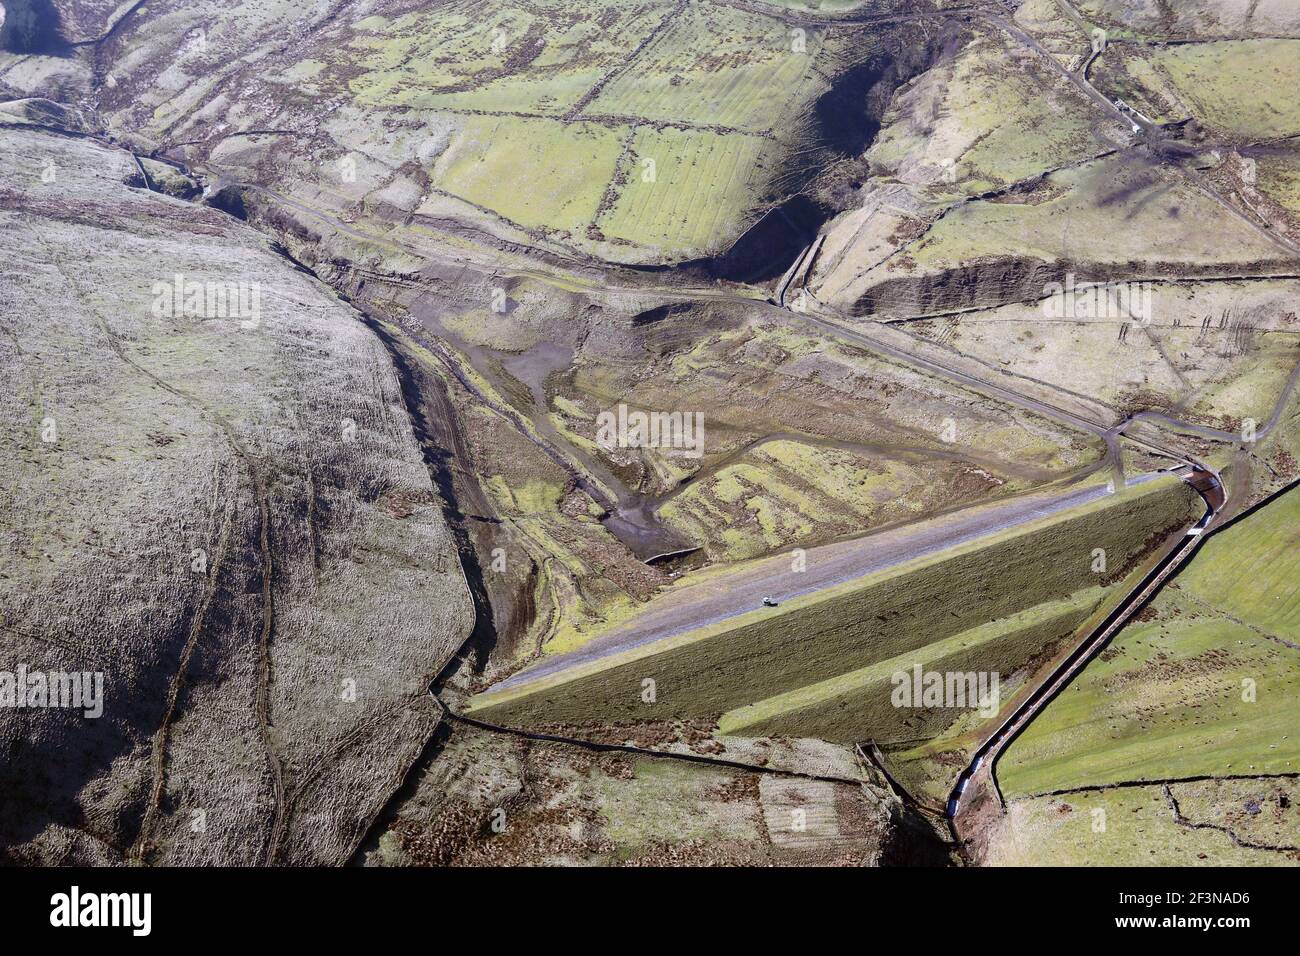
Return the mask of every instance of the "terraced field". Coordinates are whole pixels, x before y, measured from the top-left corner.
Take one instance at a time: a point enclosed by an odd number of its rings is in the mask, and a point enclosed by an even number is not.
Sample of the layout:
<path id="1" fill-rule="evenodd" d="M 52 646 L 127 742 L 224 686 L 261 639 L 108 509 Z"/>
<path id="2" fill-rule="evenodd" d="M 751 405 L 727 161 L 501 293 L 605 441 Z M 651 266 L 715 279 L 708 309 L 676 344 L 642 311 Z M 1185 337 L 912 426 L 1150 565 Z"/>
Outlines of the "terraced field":
<path id="1" fill-rule="evenodd" d="M 1059 601 L 1047 602 L 830 679 L 726 712 L 719 720 L 720 735 L 763 736 L 774 734 L 814 737 L 848 743 L 870 740 L 886 745 L 900 738 L 911 741 L 937 736 L 959 720 L 969 724 L 970 710 L 980 710 L 972 700 L 968 709 L 951 707 L 920 708 L 902 717 L 892 699 L 897 674 L 911 674 L 916 666 L 935 673 L 1000 672 L 998 695 L 1015 689 L 1011 680 L 1016 670 L 1071 633 L 1103 599 L 1105 589 L 1097 587 L 1082 590 Z M 997 715 L 1001 697 L 988 699 L 985 720 Z"/>

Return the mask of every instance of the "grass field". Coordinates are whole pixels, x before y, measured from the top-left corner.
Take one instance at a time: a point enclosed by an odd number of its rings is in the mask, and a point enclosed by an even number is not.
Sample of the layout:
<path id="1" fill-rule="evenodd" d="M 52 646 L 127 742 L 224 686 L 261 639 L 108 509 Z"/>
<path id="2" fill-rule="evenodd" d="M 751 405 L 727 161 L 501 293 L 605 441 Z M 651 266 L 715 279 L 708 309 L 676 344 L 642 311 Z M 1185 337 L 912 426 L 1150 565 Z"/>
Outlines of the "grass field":
<path id="1" fill-rule="evenodd" d="M 819 445 L 791 438 L 765 442 L 736 462 L 692 484 L 658 510 L 661 518 L 702 544 L 714 560 L 740 560 L 794 544 L 825 541 L 893 521 L 917 517 L 934 508 L 988 495 L 999 479 L 975 469 L 955 469 L 951 462 L 881 449 L 853 449 Z"/>
<path id="2" fill-rule="evenodd" d="M 872 162 L 906 182 L 925 185 L 924 196 L 937 201 L 976 194 L 1103 151 L 1107 146 L 1094 132 L 1095 121 L 1084 98 L 1074 87 L 1045 73 L 1033 54 L 1008 46 L 1000 33 L 991 30 L 963 49 L 959 56 L 936 67 L 900 93 L 891 109 L 890 121 L 868 154 Z M 938 174 L 950 165 L 951 183 Z"/>
<path id="3" fill-rule="evenodd" d="M 1161 46 L 1125 44 L 1112 46 L 1093 66 L 1093 79 L 1110 96 L 1119 96 L 1157 123 L 1193 118 L 1216 135 L 1247 141 L 1276 139 L 1300 132 L 1300 110 L 1285 92 L 1300 82 L 1300 40 L 1260 38 Z"/>
<path id="4" fill-rule="evenodd" d="M 468 2 L 441 4 L 394 17 L 372 16 L 354 23 L 344 49 L 331 59 L 361 106 L 459 110 L 482 110 L 562 115 L 608 72 L 625 64 L 627 50 L 650 36 L 662 20 L 669 4 L 600 0 L 583 8 L 547 0 L 523 8 Z"/>
<path id="5" fill-rule="evenodd" d="M 615 261 L 660 261 L 704 257 L 724 251 L 764 210 L 760 207 L 812 125 L 807 113 L 851 52 L 862 52 L 841 32 L 805 31 L 799 50 L 777 7 L 767 14 L 714 5 L 598 0 L 580 8 L 547 0 L 525 7 L 504 9 L 468 1 L 391 17 L 373 16 L 354 23 L 342 51 L 325 51 L 309 77 L 317 87 L 344 86 L 361 109 L 418 111 L 454 121 L 445 143 L 435 136 L 429 149 L 440 154 L 429 170 L 433 186 L 476 207 L 456 211 L 500 230 L 492 215 Z M 393 152 L 391 141 L 369 144 L 380 157 Z M 529 189 L 501 188 L 503 183 L 534 183 Z"/>
<path id="6" fill-rule="evenodd" d="M 1300 107 L 1292 93 L 1300 84 L 1300 40 L 1262 39 L 1246 41 L 1228 41 L 1163 47 L 1151 52 L 1156 68 L 1169 78 L 1181 100 L 1190 106 L 1194 116 L 1211 129 L 1224 134 L 1254 139 L 1268 139 L 1300 132 Z"/>
<path id="7" fill-rule="evenodd" d="M 1300 640 L 1300 491 L 1286 494 L 1207 542 L 1203 551 L 1177 581 L 1180 590 L 1255 629 L 1291 640 Z"/>
<path id="8" fill-rule="evenodd" d="M 598 217 L 594 208 L 590 218 L 608 239 L 650 247 L 666 258 L 687 259 L 707 255 L 735 241 L 746 224 L 745 215 L 766 178 L 763 171 L 764 161 L 773 162 L 773 144 L 753 136 L 641 126 L 633 134 L 631 146 L 621 165 L 624 182 L 616 188 L 616 200 Z"/>
<path id="9" fill-rule="evenodd" d="M 803 51 L 795 51 L 789 27 L 777 18 L 702 5 L 689 5 L 637 59 L 633 67 L 615 77 L 588 106 L 587 113 L 640 117 L 648 121 L 728 126 L 746 132 L 789 133 L 801 110 L 772 111 L 771 99 L 775 90 L 802 107 L 829 87 L 816 67 L 823 58 L 834 55 L 837 40 L 828 45 L 822 32 L 805 30 Z"/>
<path id="10" fill-rule="evenodd" d="M 613 174 L 624 145 L 618 131 L 594 124 L 561 124 L 554 120 L 505 117 L 474 117 L 467 120 L 431 170 L 431 178 L 440 187 L 471 202 L 489 208 L 524 227 L 547 227 L 576 233 L 596 216 L 606 182 Z M 528 182 L 536 185 L 528 189 L 502 189 L 502 183 Z"/>
<path id="11" fill-rule="evenodd" d="M 1167 797 L 1160 786 L 1098 791 L 1014 801 L 984 862 L 989 865 L 1022 866 L 1206 866 L 1296 865 L 1295 854 L 1236 845 L 1225 829 L 1193 828 L 1190 822 L 1225 827 L 1238 837 L 1263 846 L 1295 846 L 1300 843 L 1300 817 L 1294 809 L 1297 793 L 1295 781 L 1262 781 L 1216 782 L 1173 785 Z M 1175 819 L 1171 796 L 1187 823 Z"/>
<path id="12" fill-rule="evenodd" d="M 1043 303 L 1014 304 L 970 314 L 911 323 L 909 329 L 990 364 L 1095 397 L 1117 409 L 1167 408 L 1181 403 L 1186 418 L 1231 428 L 1248 416 L 1261 423 L 1268 418 L 1286 379 L 1300 359 L 1300 329 L 1291 318 L 1298 286 L 1293 281 L 1185 284 L 1151 283 L 1151 321 L 1145 326 L 1131 324 L 1126 337 L 1119 338 L 1122 318 L 1089 319 L 1047 318 Z"/>
<path id="13" fill-rule="evenodd" d="M 1293 224 L 1300 224 L 1300 151 L 1293 148 L 1289 150 L 1273 150 L 1262 152 L 1256 157 L 1257 167 L 1257 187 L 1259 191 L 1278 204 L 1288 213 Z"/>
<path id="14" fill-rule="evenodd" d="M 1296 733 L 1295 710 L 1300 694 L 1300 515 L 1300 494 L 1292 492 L 1208 540 L 1193 562 L 1135 623 L 1128 625 L 1115 640 L 1006 752 L 998 767 L 999 780 L 1007 794 L 1029 794 L 1080 786 L 1203 775 L 1295 772 L 1300 769 L 1300 734 Z"/>
<path id="15" fill-rule="evenodd" d="M 1087 20 L 1112 30 L 1117 36 L 1176 37 L 1191 35 L 1244 35 L 1286 33 L 1300 25 L 1300 13 L 1290 0 L 1179 0 L 1177 4 L 1151 0 L 1076 0 L 1073 5 Z"/>
<path id="16" fill-rule="evenodd" d="M 1169 186 L 1150 172 L 1113 159 L 1103 159 L 1049 176 L 1045 182 L 1061 192 L 1033 203 L 1013 204 L 980 201 L 960 208 L 944 219 L 912 249 L 917 265 L 950 268 L 972 258 L 1004 251 L 1009 239 L 1020 254 L 1049 260 L 1071 256 L 1095 262 L 1162 261 L 1203 264 L 1238 261 L 1246 255 L 1269 259 L 1273 247 L 1237 222 L 1220 216 L 1214 204 L 1190 186 Z M 1200 227 L 1210 217 L 1217 223 L 1213 233 Z"/>
<path id="17" fill-rule="evenodd" d="M 1271 262 L 1280 256 L 1275 246 L 1242 223 L 1222 215 L 1213 201 L 1189 184 L 1167 184 L 1158 172 L 1113 156 L 1047 175 L 1022 202 L 976 200 L 957 206 L 894 255 L 830 288 L 831 295 L 856 313 L 911 316 L 1039 298 L 1047 281 L 1062 281 L 1067 267 L 1085 280 L 1103 280 L 1115 273 L 1160 275 L 1167 270 L 1180 273 L 1193 268 L 1232 268 L 1243 262 Z M 1214 231 L 1201 227 L 1206 220 L 1217 223 Z"/>
<path id="18" fill-rule="evenodd" d="M 349 17 L 310 14 L 283 0 L 235 3 L 193 2 L 140 6 L 115 36 L 111 87 L 101 104 L 106 118 L 134 131 L 143 145 L 180 148 L 186 161 L 291 193 L 309 203 L 326 191 L 335 210 L 382 198 L 399 212 L 420 211 L 462 242 L 527 244 L 554 253 L 645 265 L 721 255 L 775 204 L 822 188 L 811 184 L 862 149 L 890 85 L 923 64 L 928 50 L 899 41 L 909 24 L 814 24 L 781 5 L 700 3 L 683 0 L 535 0 L 523 5 L 470 0 L 418 5 L 382 0 Z M 823 97 L 844 87 L 850 70 L 869 65 L 883 81 L 874 96 L 845 97 L 851 116 L 818 113 Z M 28 70 L 17 57 L 15 77 L 86 66 L 52 56 Z M 98 36 L 91 9 L 68 14 L 69 28 Z M 177 38 L 202 30 L 204 49 L 177 49 Z M 658 177 L 652 184 L 642 178 L 644 158 L 656 160 Z M 850 147 L 837 140 L 841 125 L 857 136 Z M 336 172 L 345 156 L 356 162 L 355 174 Z"/>

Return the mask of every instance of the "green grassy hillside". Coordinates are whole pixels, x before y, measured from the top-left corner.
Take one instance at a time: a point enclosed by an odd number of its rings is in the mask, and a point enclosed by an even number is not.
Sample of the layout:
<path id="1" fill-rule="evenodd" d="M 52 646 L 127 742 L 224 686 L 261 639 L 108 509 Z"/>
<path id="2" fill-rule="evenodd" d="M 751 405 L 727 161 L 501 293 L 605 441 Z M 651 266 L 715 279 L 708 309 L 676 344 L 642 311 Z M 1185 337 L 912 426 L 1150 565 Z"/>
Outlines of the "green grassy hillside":
<path id="1" fill-rule="evenodd" d="M 1300 493 L 1292 491 L 1208 540 L 1193 562 L 1029 728 L 999 762 L 999 780 L 1007 794 L 1030 794 L 1081 786 L 1215 774 L 1235 775 L 1293 772 L 1300 768 L 1300 734 L 1296 733 L 1295 708 L 1300 689 Z"/>
<path id="2" fill-rule="evenodd" d="M 468 709 L 477 717 L 514 724 L 602 722 L 712 716 L 917 650 L 956 634 L 1048 602 L 1061 601 L 1100 583 L 1090 567 L 1093 548 L 1106 548 L 1112 580 L 1161 532 L 1188 524 L 1200 510 L 1200 500 L 1182 481 L 1169 477 L 1035 523 L 909 563 L 767 609 L 629 650 L 522 685 L 476 696 Z M 656 702 L 642 701 L 642 682 L 649 677 L 656 682 Z"/>

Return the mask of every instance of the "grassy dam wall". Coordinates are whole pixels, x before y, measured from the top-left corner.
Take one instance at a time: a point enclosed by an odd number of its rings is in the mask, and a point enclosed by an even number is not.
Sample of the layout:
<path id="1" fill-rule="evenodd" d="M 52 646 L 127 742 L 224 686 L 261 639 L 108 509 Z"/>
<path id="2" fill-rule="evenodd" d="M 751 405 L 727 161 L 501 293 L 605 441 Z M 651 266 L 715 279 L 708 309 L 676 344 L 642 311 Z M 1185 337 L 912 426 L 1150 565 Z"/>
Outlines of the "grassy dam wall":
<path id="1" fill-rule="evenodd" d="M 1113 584 L 1163 537 L 1191 525 L 1203 512 L 1201 500 L 1187 484 L 1170 475 L 1040 520 L 864 576 L 841 585 L 591 661 L 530 682 L 476 695 L 465 712 L 479 719 L 516 726 L 652 721 L 681 718 L 724 718 L 723 728 L 741 734 L 825 735 L 833 739 L 863 739 L 882 713 L 846 723 L 843 714 L 880 696 L 888 708 L 889 675 L 915 661 L 937 667 L 958 666 L 1010 672 L 1077 625 L 1104 597 L 1104 585 Z M 1106 549 L 1107 573 L 1093 571 L 1093 551 Z M 654 702 L 643 700 L 643 681 L 654 680 Z"/>

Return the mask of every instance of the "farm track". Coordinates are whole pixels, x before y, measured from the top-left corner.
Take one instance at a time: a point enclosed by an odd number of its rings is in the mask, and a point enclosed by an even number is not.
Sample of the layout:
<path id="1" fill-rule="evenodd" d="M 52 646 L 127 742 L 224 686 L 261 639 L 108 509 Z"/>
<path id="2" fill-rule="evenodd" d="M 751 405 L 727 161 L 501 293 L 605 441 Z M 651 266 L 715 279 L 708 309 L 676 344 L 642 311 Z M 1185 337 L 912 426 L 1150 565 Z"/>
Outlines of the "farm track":
<path id="1" fill-rule="evenodd" d="M 873 12 L 869 10 L 859 10 L 836 14 L 809 10 L 797 10 L 749 0 L 707 0 L 714 6 L 730 8 L 780 19 L 788 23 L 829 27 L 842 26 L 883 25 L 924 21 L 953 19 L 1007 8 L 1007 4 L 992 0 L 988 3 L 906 12 L 895 11 L 885 12 Z"/>
<path id="2" fill-rule="evenodd" d="M 1187 534 L 1145 574 L 1136 588 L 1125 596 L 1103 621 L 1055 667 L 981 743 L 950 793 L 946 810 L 955 843 L 964 849 L 971 841 L 962 835 L 964 830 L 976 829 L 993 814 L 1000 817 L 1006 806 L 997 779 L 997 760 L 1034 720 L 1118 634 L 1137 611 L 1147 604 L 1200 546 L 1205 536 Z M 1222 492 L 1222 486 L 1212 472 L 1202 472 L 1213 476 L 1212 496 L 1197 486 L 1191 475 L 1183 476 L 1206 500 L 1206 514 L 1197 527 L 1204 528 L 1223 507 L 1213 502 Z M 967 819 L 975 819 L 974 825 L 963 827 Z"/>
<path id="3" fill-rule="evenodd" d="M 964 846 L 957 820 L 968 785 L 976 791 L 966 805 L 977 805 L 977 816 L 986 816 L 994 804 L 986 791 L 990 789 L 999 809 L 1005 804 L 996 777 L 996 764 L 1003 752 L 1087 665 L 1102 650 L 1121 632 L 1133 615 L 1152 600 L 1194 556 L 1207 539 L 1233 525 L 1300 484 L 1293 482 L 1217 525 L 1215 520 L 1221 517 L 1228 502 L 1227 491 L 1213 472 L 1202 471 L 1213 476 L 1213 484 L 1206 489 L 1193 484 L 1206 501 L 1207 513 L 1196 526 L 1204 533 L 1190 534 L 1145 577 L 1143 581 L 1079 647 L 1066 658 L 984 742 L 976 751 L 971 762 L 961 775 L 949 801 L 948 813 L 954 840 Z M 1268 427 L 1275 425 L 1289 400 L 1289 387 L 1279 396 Z M 1292 379 L 1300 375 L 1299 365 Z"/>
<path id="4" fill-rule="evenodd" d="M 1154 411 L 1145 411 L 1132 414 L 1126 421 L 1125 426 L 1132 421 L 1152 421 L 1157 422 L 1176 432 L 1184 433 L 1218 442 L 1238 443 L 1243 441 L 1241 433 L 1227 431 L 1181 421 L 1165 413 Z M 1268 420 L 1263 427 L 1256 430 L 1256 440 L 1267 437 L 1278 423 L 1288 401 L 1300 378 L 1300 362 L 1298 362 L 1286 381 L 1278 399 Z"/>
<path id="5" fill-rule="evenodd" d="M 255 471 L 254 485 L 260 519 L 259 524 L 259 546 L 263 559 L 261 590 L 264 611 L 259 643 L 259 662 L 260 678 L 257 690 L 257 705 L 259 732 L 271 771 L 275 798 L 273 822 L 268 838 L 265 861 L 269 865 L 275 863 L 286 823 L 287 805 L 282 762 L 271 734 L 272 723 L 270 701 L 271 666 L 270 649 L 274 620 L 274 609 L 272 589 L 273 561 L 269 539 L 270 509 L 263 475 Z"/>
<path id="6" fill-rule="evenodd" d="M 933 344 L 909 335 L 913 347 L 905 349 L 881 341 L 882 330 L 866 325 L 848 326 L 852 319 L 814 300 L 806 312 L 785 309 L 754 296 L 740 294 L 726 288 L 640 285 L 620 285 L 615 282 L 589 282 L 572 273 L 543 268 L 491 267 L 461 258 L 449 258 L 430 246 L 375 235 L 260 185 L 232 182 L 231 186 L 248 189 L 328 225 L 363 242 L 393 247 L 403 252 L 497 279 L 503 277 L 526 278 L 550 284 L 590 286 L 592 292 L 609 295 L 654 295 L 680 302 L 721 301 L 781 314 L 788 321 L 802 322 L 840 339 L 852 341 L 928 373 L 964 384 L 992 397 L 1096 435 L 1107 444 L 1112 460 L 1118 460 L 1113 427 L 1033 397 L 1026 396 L 983 376 L 975 376 L 935 357 L 921 357 L 915 350 L 933 349 Z M 1169 458 L 1182 458 L 1181 454 L 1147 441 L 1129 438 Z M 1056 391 L 1060 387 L 1046 382 L 1037 382 Z"/>
<path id="7" fill-rule="evenodd" d="M 169 744 L 171 727 L 174 720 L 190 663 L 199 642 L 228 551 L 235 498 L 228 497 L 217 546 L 208 569 L 208 580 L 198 609 L 192 620 L 190 630 L 168 690 L 167 708 L 161 725 L 155 734 L 152 746 L 151 762 L 153 782 L 138 836 L 130 851 L 130 856 L 140 862 L 147 862 L 150 835 L 161 804 L 166 784 L 165 756 Z"/>
<path id="8" fill-rule="evenodd" d="M 1023 395 L 986 378 L 974 376 L 932 356 L 923 358 L 915 352 L 885 343 L 881 338 L 881 331 L 870 324 L 847 325 L 854 319 L 814 300 L 807 312 L 783 308 L 754 296 L 740 294 L 727 288 L 708 287 L 662 286 L 590 282 L 572 274 L 549 269 L 508 267 L 493 268 L 461 258 L 447 258 L 437 250 L 388 237 L 379 237 L 257 184 L 231 182 L 235 188 L 245 188 L 320 221 L 360 241 L 396 248 L 405 253 L 443 262 L 451 266 L 497 278 L 506 277 L 531 279 L 549 284 L 589 286 L 593 293 L 612 295 L 657 295 L 667 300 L 684 302 L 721 301 L 779 313 L 789 321 L 803 322 L 837 338 L 850 340 L 927 372 L 957 381 L 1020 407 L 1106 439 L 1111 427 L 1041 400 Z M 933 344 L 910 335 L 916 349 L 933 349 Z M 1167 457 L 1182 457 L 1178 453 L 1152 446 Z M 1053 383 L 1036 382 L 1047 387 L 1059 390 Z M 1121 276 L 1111 281 L 1126 281 Z M 980 361 L 963 355 L 968 361 Z"/>
<path id="9" fill-rule="evenodd" d="M 101 650 L 81 641 L 71 634 L 65 634 L 58 637 L 53 637 L 47 634 L 39 634 L 13 625 L 4 620 L 0 620 L 0 631 L 4 631 L 27 640 L 56 647 L 97 663 L 103 663 L 105 658 Z"/>
<path id="10" fill-rule="evenodd" d="M 891 355 L 913 366 L 920 364 L 923 369 L 944 378 L 957 380 L 1018 406 L 1076 426 L 1099 435 L 1105 439 L 1113 457 L 1118 458 L 1117 434 L 1127 423 L 1108 427 L 1099 422 L 1082 418 L 1050 404 L 1025 396 L 982 379 L 971 376 L 941 362 L 920 358 L 909 351 L 886 345 L 874 337 L 812 315 L 798 315 L 799 318 L 832 333 L 837 337 L 860 341 L 875 351 Z M 752 307 L 779 310 L 778 306 L 755 301 L 748 297 L 713 289 L 699 290 L 665 290 L 667 297 L 683 299 L 711 298 L 741 302 Z M 1178 453 L 1142 442 L 1162 454 L 1175 458 L 1183 457 Z M 312 211 L 313 215 L 328 221 L 332 217 Z M 547 280 L 552 275 L 543 271 L 538 277 Z M 798 314 L 780 310 L 787 316 Z M 606 291 L 619 291 L 616 286 Z"/>
<path id="11" fill-rule="evenodd" d="M 1028 33 L 1003 16 L 995 14 L 982 14 L 983 18 L 1001 29 L 1016 42 L 1038 54 L 1056 72 L 1077 88 L 1114 121 L 1126 125 L 1134 123 L 1139 127 L 1144 141 L 1156 141 L 1162 130 L 1161 125 L 1123 112 L 1085 76 L 1074 72 L 1061 65 L 1057 58 Z M 1244 224 L 1259 236 L 1286 253 L 1291 259 L 1300 258 L 1300 246 L 1260 222 L 1226 199 L 1208 178 L 1198 171 L 1184 167 L 1178 167 L 1178 177 L 1200 191 L 1223 210 Z M 1162 164 L 1161 169 L 1173 169 Z"/>

